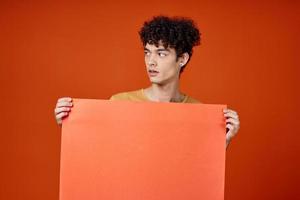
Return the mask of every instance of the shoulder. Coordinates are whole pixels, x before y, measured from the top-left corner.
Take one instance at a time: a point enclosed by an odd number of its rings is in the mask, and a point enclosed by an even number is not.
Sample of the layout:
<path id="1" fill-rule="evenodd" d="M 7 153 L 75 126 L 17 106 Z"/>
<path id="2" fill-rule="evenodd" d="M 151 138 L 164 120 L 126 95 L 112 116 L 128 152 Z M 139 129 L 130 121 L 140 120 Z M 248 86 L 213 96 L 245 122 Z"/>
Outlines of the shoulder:
<path id="1" fill-rule="evenodd" d="M 141 100 L 139 101 L 145 100 L 142 94 L 142 89 L 140 89 L 138 90 L 124 92 L 122 92 L 115 94 L 110 97 L 110 100 L 126 100 L 133 101 L 138 100 L 136 101 Z"/>
<path id="2" fill-rule="evenodd" d="M 187 97 L 185 103 L 202 103 L 200 101 L 192 97 L 188 96 Z"/>

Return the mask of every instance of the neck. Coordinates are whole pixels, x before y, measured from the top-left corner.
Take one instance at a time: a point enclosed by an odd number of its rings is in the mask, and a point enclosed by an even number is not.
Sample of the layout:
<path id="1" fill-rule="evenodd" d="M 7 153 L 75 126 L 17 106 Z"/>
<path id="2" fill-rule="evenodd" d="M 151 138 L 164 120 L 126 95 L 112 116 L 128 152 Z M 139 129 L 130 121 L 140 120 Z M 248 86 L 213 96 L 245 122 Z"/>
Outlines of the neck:
<path id="1" fill-rule="evenodd" d="M 145 94 L 149 99 L 153 101 L 164 102 L 180 102 L 184 99 L 184 95 L 181 94 L 179 90 L 179 81 L 175 81 L 177 82 L 172 82 L 164 85 L 154 84 L 154 83 L 149 87 L 145 89 Z"/>

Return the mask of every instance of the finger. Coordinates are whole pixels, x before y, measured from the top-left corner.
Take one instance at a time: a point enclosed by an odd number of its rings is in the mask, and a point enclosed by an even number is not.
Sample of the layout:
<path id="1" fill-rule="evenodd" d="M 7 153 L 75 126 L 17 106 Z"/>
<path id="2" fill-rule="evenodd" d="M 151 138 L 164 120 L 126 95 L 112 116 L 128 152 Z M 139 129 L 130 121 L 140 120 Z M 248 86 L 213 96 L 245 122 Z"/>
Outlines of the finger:
<path id="1" fill-rule="evenodd" d="M 72 109 L 69 107 L 57 107 L 59 108 L 55 108 L 55 114 L 57 114 L 63 112 L 68 112 Z"/>
<path id="2" fill-rule="evenodd" d="M 238 130 L 238 128 L 235 128 L 235 126 L 231 124 L 227 124 L 226 127 L 226 128 L 229 130 L 225 133 L 231 137 L 235 136 L 237 134 Z"/>
<path id="3" fill-rule="evenodd" d="M 234 137 L 233 131 L 233 128 L 229 125 L 226 126 L 228 130 L 226 133 L 226 140 L 230 140 L 229 141 Z"/>
<path id="4" fill-rule="evenodd" d="M 224 111 L 223 109 L 224 113 L 232 113 L 237 114 L 237 112 L 233 110 L 229 109 L 224 109 Z"/>
<path id="5" fill-rule="evenodd" d="M 64 101 L 62 102 L 58 102 L 56 106 L 56 108 L 61 107 L 72 107 L 73 105 L 73 103 L 72 102 Z"/>
<path id="6" fill-rule="evenodd" d="M 57 116 L 56 114 L 56 118 L 59 122 L 59 120 L 62 120 L 62 118 L 68 116 L 69 113 L 67 112 L 63 112 L 59 113 Z"/>
<path id="7" fill-rule="evenodd" d="M 235 127 L 231 124 L 226 124 L 226 128 L 229 129 L 225 132 L 227 132 L 228 135 L 228 133 L 231 134 L 234 128 Z"/>
<path id="8" fill-rule="evenodd" d="M 234 113 L 228 112 L 229 113 L 224 113 L 224 117 L 231 117 L 235 119 L 239 119 L 239 116 L 238 115 Z"/>
<path id="9" fill-rule="evenodd" d="M 58 99 L 58 102 L 69 101 L 67 102 L 72 102 L 72 98 L 70 97 L 65 97 Z"/>
<path id="10" fill-rule="evenodd" d="M 228 118 L 230 119 L 226 119 L 226 122 L 228 122 L 232 124 L 237 125 L 239 126 L 240 124 L 239 120 L 232 118 Z"/>
<path id="11" fill-rule="evenodd" d="M 231 130 L 235 127 L 231 124 L 226 124 L 226 128 L 227 128 Z"/>

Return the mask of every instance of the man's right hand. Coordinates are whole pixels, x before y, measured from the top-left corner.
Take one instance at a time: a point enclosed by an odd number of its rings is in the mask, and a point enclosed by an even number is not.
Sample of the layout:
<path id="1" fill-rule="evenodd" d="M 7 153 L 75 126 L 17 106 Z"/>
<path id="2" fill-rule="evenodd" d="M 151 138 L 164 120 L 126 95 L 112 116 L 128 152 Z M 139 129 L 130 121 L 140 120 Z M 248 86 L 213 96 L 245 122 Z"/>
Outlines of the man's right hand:
<path id="1" fill-rule="evenodd" d="M 68 97 L 64 97 L 59 99 L 58 100 L 54 111 L 56 120 L 58 125 L 61 125 L 62 123 L 62 119 L 68 116 L 71 109 L 72 105 L 73 107 L 72 98 Z"/>

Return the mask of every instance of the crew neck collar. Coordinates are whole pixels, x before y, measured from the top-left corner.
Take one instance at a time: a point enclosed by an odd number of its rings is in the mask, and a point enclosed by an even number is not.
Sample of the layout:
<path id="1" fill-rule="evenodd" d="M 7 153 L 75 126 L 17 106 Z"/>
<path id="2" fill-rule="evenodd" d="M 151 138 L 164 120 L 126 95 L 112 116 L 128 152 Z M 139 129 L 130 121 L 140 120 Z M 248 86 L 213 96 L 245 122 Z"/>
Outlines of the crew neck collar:
<path id="1" fill-rule="evenodd" d="M 146 95 L 144 91 L 144 88 L 142 88 L 141 91 L 141 93 L 144 99 L 145 99 L 148 101 L 154 102 L 153 101 L 149 99 Z M 177 103 L 185 103 L 187 101 L 188 97 L 188 96 L 184 94 L 184 99 L 180 102 Z M 170 103 L 174 103 L 176 102 L 172 102 Z"/>

